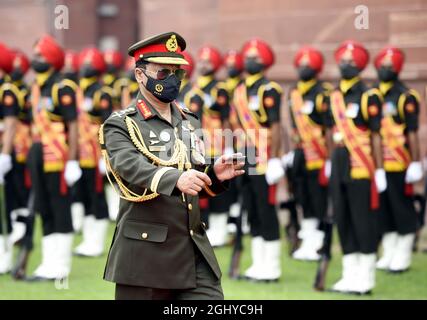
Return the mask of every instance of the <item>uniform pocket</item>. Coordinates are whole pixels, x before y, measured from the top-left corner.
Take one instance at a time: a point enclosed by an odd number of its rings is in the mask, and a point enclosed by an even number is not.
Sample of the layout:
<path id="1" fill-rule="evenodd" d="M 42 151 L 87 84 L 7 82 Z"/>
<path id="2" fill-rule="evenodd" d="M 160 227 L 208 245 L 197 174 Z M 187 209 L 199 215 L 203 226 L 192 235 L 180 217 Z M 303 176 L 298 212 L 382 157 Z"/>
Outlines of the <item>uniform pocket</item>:
<path id="1" fill-rule="evenodd" d="M 131 239 L 152 242 L 162 243 L 166 240 L 168 232 L 168 226 L 164 224 L 148 223 L 139 221 L 129 220 L 124 222 L 124 236 Z"/>

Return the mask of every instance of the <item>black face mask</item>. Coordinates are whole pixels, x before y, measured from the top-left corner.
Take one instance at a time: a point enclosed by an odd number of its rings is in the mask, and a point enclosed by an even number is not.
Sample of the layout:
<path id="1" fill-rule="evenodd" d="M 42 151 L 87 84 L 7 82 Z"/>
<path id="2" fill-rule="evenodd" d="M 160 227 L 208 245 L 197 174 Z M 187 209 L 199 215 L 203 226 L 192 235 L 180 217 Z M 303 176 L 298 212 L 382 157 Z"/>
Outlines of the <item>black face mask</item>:
<path id="1" fill-rule="evenodd" d="M 22 79 L 24 75 L 22 71 L 18 68 L 19 69 L 15 69 L 11 72 L 10 76 L 12 81 L 18 81 Z"/>
<path id="2" fill-rule="evenodd" d="M 67 79 L 73 80 L 73 81 L 77 82 L 78 78 L 78 73 L 76 72 L 65 72 L 64 74 L 64 78 Z"/>
<path id="3" fill-rule="evenodd" d="M 90 78 L 98 75 L 99 73 L 99 72 L 90 66 L 83 66 L 80 71 L 79 75 L 83 78 Z"/>
<path id="4" fill-rule="evenodd" d="M 33 70 L 37 73 L 43 73 L 48 71 L 51 66 L 50 65 L 50 64 L 36 60 L 32 60 L 31 62 L 31 66 Z"/>
<path id="5" fill-rule="evenodd" d="M 232 78 L 236 77 L 240 75 L 241 71 L 233 67 L 232 67 L 227 70 L 227 72 L 229 77 Z"/>
<path id="6" fill-rule="evenodd" d="M 168 77 L 164 80 L 158 80 L 150 77 L 146 74 L 147 78 L 147 82 L 145 86 L 148 91 L 159 100 L 165 103 L 172 102 L 178 96 L 181 83 L 175 75 L 173 74 Z"/>
<path id="7" fill-rule="evenodd" d="M 356 66 L 346 63 L 339 65 L 340 72 L 343 79 L 347 79 L 348 80 L 353 78 L 359 75 L 360 71 Z"/>
<path id="8" fill-rule="evenodd" d="M 136 80 L 135 73 L 132 69 L 132 71 L 128 71 L 126 75 L 128 79 L 135 82 Z"/>
<path id="9" fill-rule="evenodd" d="M 378 69 L 377 70 L 378 76 L 380 80 L 380 81 L 385 82 L 394 81 L 397 79 L 398 75 L 391 67 L 386 67 L 382 66 Z"/>
<path id="10" fill-rule="evenodd" d="M 245 70 L 251 75 L 259 73 L 264 69 L 264 65 L 252 59 L 249 59 L 245 61 Z"/>
<path id="11" fill-rule="evenodd" d="M 113 65 L 109 64 L 108 66 L 107 64 L 106 73 L 108 73 L 113 74 L 117 72 L 117 68 Z"/>
<path id="12" fill-rule="evenodd" d="M 306 66 L 303 66 L 299 68 L 298 69 L 299 78 L 303 81 L 307 81 L 312 79 L 316 77 L 317 71 L 310 67 Z"/>

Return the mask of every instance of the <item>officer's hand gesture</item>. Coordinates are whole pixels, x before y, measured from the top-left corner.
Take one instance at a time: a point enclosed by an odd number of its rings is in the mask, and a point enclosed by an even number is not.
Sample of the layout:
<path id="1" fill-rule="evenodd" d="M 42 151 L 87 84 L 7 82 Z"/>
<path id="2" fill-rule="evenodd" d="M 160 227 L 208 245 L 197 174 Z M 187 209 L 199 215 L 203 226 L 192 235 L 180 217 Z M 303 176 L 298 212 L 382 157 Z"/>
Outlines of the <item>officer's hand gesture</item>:
<path id="1" fill-rule="evenodd" d="M 178 180 L 176 185 L 179 190 L 184 193 L 189 195 L 196 196 L 206 185 L 211 186 L 212 182 L 208 175 L 202 172 L 192 169 L 187 171 L 182 174 Z"/>
<path id="2" fill-rule="evenodd" d="M 240 175 L 242 175 L 245 171 L 241 169 L 244 165 L 244 156 L 240 153 L 237 153 L 229 155 L 224 155 L 218 158 L 215 162 L 214 167 L 214 171 L 218 180 L 222 181 L 229 180 Z"/>

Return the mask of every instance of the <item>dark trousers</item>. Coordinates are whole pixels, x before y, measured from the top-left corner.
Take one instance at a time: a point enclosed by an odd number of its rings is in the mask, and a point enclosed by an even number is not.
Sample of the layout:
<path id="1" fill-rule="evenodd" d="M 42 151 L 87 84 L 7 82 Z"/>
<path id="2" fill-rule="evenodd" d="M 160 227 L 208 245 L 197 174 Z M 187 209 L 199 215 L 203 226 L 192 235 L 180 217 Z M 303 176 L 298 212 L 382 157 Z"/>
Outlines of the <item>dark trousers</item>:
<path id="1" fill-rule="evenodd" d="M 248 218 L 251 230 L 252 237 L 260 236 L 267 241 L 271 241 L 280 239 L 279 223 L 276 208 L 274 203 L 270 203 L 269 198 L 270 187 L 267 183 L 264 175 L 246 175 L 245 178 L 247 179 L 244 197 L 244 201 L 246 202 L 248 211 Z"/>
<path id="2" fill-rule="evenodd" d="M 397 231 L 400 235 L 415 233 L 417 228 L 417 216 L 414 205 L 414 200 L 412 195 L 405 195 L 405 178 L 406 172 L 395 172 L 393 173 L 387 173 L 387 188 L 381 198 L 382 202 L 380 217 L 380 229 L 382 233 Z"/>
<path id="3" fill-rule="evenodd" d="M 43 165 L 43 156 L 41 144 L 37 143 L 31 147 L 30 154 L 29 165 L 31 174 L 32 186 L 34 188 L 35 196 L 35 210 L 40 213 L 43 224 L 43 233 L 45 236 L 53 233 L 68 233 L 73 232 L 73 229 L 71 215 L 71 201 L 70 192 L 67 187 L 66 193 L 61 193 L 62 178 L 60 172 L 44 172 Z"/>
<path id="4" fill-rule="evenodd" d="M 334 151 L 332 158 L 332 173 L 330 183 L 334 215 L 336 220 L 340 242 L 344 254 L 348 254 L 358 252 L 366 254 L 375 253 L 377 248 L 378 238 L 378 210 L 375 211 L 371 209 L 371 181 L 367 179 L 350 179 L 350 163 L 348 151 L 343 148 L 339 148 Z"/>
<path id="5" fill-rule="evenodd" d="M 327 187 L 321 186 L 318 180 L 319 174 L 319 170 L 314 170 L 310 171 L 305 171 L 304 175 L 300 176 L 295 179 L 297 180 L 296 185 L 297 199 L 303 210 L 303 215 L 305 219 L 316 218 L 322 221 L 326 215 L 327 207 L 327 203 L 328 191 Z"/>
<path id="6" fill-rule="evenodd" d="M 145 287 L 116 284 L 115 297 L 116 300 L 223 300 L 224 298 L 220 280 L 216 278 L 213 272 L 205 260 L 198 254 L 196 254 L 196 283 L 197 287 L 192 289 L 167 289 L 149 288 Z"/>
<path id="7" fill-rule="evenodd" d="M 73 195 L 73 201 L 80 202 L 84 203 L 85 211 L 85 215 L 94 215 L 96 219 L 106 219 L 109 217 L 108 208 L 105 196 L 103 181 L 102 177 L 100 182 L 97 181 L 98 177 L 97 169 L 82 169 L 82 176 L 81 178 L 72 189 Z M 100 183 L 101 187 L 97 191 L 97 183 Z"/>

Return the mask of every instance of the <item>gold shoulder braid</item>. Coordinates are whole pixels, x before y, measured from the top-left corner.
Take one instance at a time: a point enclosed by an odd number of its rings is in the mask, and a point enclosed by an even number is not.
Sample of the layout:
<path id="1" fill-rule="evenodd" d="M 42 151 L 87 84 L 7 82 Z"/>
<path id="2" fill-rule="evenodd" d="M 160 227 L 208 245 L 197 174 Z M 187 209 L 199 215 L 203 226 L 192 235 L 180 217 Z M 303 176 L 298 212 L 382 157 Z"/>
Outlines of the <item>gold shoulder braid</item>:
<path id="1" fill-rule="evenodd" d="M 177 166 L 178 170 L 187 170 L 191 168 L 191 164 L 188 160 L 187 152 L 187 148 L 183 141 L 176 137 L 173 154 L 169 160 L 163 160 L 151 153 L 146 146 L 140 130 L 134 120 L 129 117 L 125 117 L 125 121 L 131 140 L 137 149 L 155 165 L 165 167 Z M 112 187 L 121 198 L 133 202 L 142 202 L 156 198 L 159 194 L 155 192 L 150 193 L 147 187 L 142 195 L 138 194 L 129 189 L 123 182 L 119 175 L 111 166 L 105 146 L 103 127 L 103 124 L 99 131 L 99 141 L 102 147 L 102 153 L 107 169 L 106 175 Z M 113 182 L 109 172 L 113 176 L 114 180 Z M 115 187 L 116 183 L 120 190 L 120 191 Z"/>

